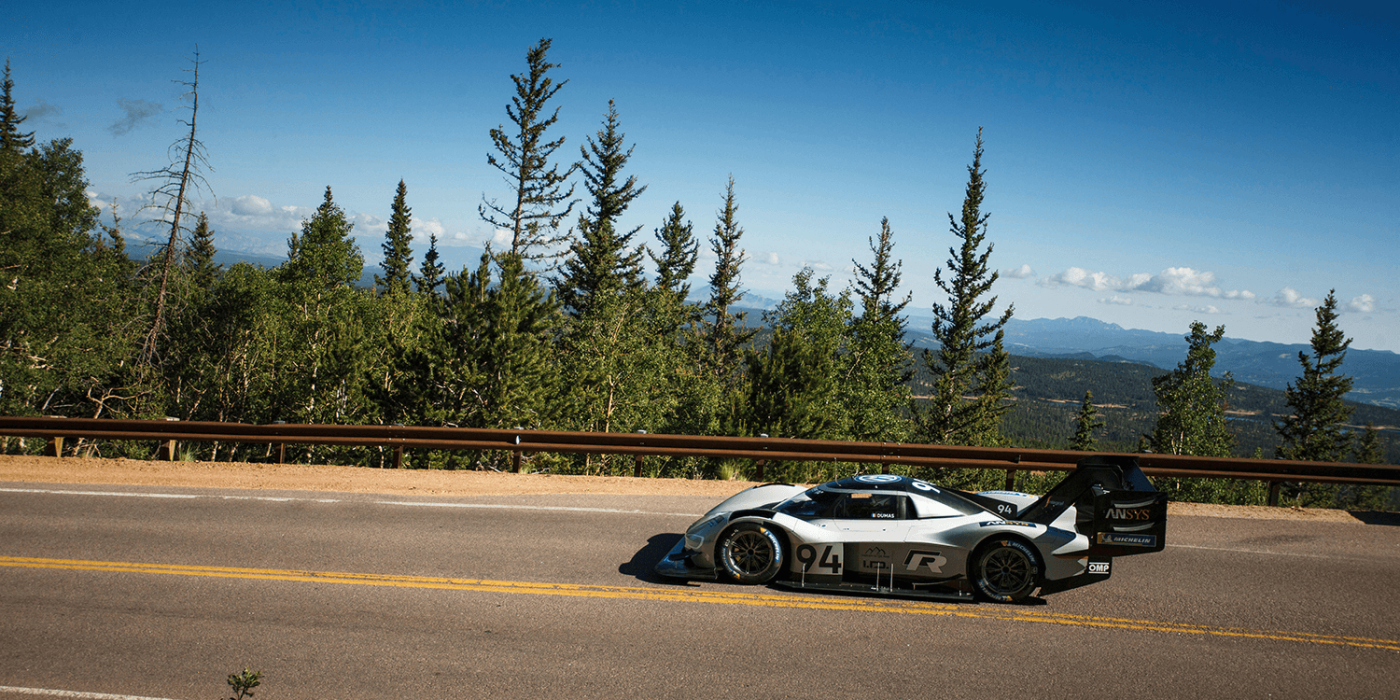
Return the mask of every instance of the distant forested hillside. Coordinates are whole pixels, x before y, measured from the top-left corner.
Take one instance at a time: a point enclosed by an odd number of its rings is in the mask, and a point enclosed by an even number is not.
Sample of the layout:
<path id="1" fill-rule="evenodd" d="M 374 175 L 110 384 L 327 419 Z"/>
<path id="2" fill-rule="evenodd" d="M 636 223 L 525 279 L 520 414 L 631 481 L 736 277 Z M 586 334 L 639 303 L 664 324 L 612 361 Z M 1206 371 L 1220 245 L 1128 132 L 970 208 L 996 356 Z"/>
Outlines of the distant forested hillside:
<path id="1" fill-rule="evenodd" d="M 1006 417 L 1002 431 L 1011 443 L 1028 447 L 1065 448 L 1074 432 L 1074 419 L 1086 391 L 1093 391 L 1093 401 L 1107 425 L 1099 439 L 1101 450 L 1134 451 L 1140 435 L 1151 432 L 1158 412 L 1150 380 L 1166 372 L 1153 366 L 1133 362 L 1012 356 L 1015 407 Z M 1229 395 L 1228 414 L 1237 436 L 1236 454 L 1243 457 L 1253 456 L 1257 448 L 1268 459 L 1280 442 L 1271 422 L 1287 412 L 1283 391 L 1238 382 Z M 1360 429 L 1370 422 L 1379 429 L 1389 463 L 1400 463 L 1400 411 L 1368 404 L 1350 403 L 1354 408 L 1351 424 Z M 913 392 L 917 396 L 927 395 L 929 376 L 922 362 L 916 362 Z"/>

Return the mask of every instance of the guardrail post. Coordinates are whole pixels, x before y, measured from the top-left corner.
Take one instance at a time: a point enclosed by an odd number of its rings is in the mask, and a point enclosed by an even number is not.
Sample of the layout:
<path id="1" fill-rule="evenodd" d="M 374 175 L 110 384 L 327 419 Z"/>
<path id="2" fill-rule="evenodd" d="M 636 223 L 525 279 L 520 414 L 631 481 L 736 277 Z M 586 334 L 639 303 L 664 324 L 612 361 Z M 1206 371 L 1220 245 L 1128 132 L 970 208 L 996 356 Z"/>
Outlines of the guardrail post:
<path id="1" fill-rule="evenodd" d="M 1009 469 L 1006 472 L 1004 490 L 1009 491 L 1015 491 L 1014 487 L 1017 470 Z"/>
<path id="2" fill-rule="evenodd" d="M 520 473 L 522 462 L 522 452 L 517 450 L 512 452 L 512 473 Z"/>
<path id="3" fill-rule="evenodd" d="M 404 449 L 402 445 L 395 446 L 393 462 L 393 468 L 398 469 L 402 469 L 403 465 Z"/>
<path id="4" fill-rule="evenodd" d="M 1270 481 L 1267 503 L 1268 506 L 1277 507 L 1280 496 L 1282 482 L 1276 481 Z"/>
<path id="5" fill-rule="evenodd" d="M 178 453 L 178 444 L 174 438 L 159 441 L 156 458 L 161 461 L 176 461 Z M 166 421 L 178 422 L 178 418 L 166 416 L 162 419 Z"/>
<path id="6" fill-rule="evenodd" d="M 638 453 L 634 458 L 634 478 L 641 478 L 642 474 L 644 455 Z M 643 435 L 647 435 L 647 430 L 638 430 L 636 434 Z"/>
<path id="7" fill-rule="evenodd" d="M 762 483 L 765 479 L 764 475 L 766 460 L 762 459 L 756 461 L 756 480 Z"/>
<path id="8" fill-rule="evenodd" d="M 44 456 L 62 457 L 64 437 L 60 436 L 52 436 L 47 439 Z"/>

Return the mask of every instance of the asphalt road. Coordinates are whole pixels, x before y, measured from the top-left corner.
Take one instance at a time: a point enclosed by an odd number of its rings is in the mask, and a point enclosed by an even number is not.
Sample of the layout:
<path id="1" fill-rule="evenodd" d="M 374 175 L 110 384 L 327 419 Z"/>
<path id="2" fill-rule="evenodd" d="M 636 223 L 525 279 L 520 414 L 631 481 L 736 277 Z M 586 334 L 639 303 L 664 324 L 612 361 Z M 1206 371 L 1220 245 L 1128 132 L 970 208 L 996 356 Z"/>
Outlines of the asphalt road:
<path id="1" fill-rule="evenodd" d="M 567 496 L 442 499 L 310 493 L 0 483 L 0 687 L 0 699 L 46 697 L 44 691 L 169 699 L 227 698 L 226 676 L 247 666 L 265 673 L 256 698 L 881 698 L 1400 697 L 1400 526 L 1173 517 L 1166 552 L 1118 560 L 1109 582 L 1052 596 L 1042 605 L 943 604 L 807 594 L 713 583 L 675 585 L 656 580 L 650 568 L 713 499 L 678 497 Z"/>

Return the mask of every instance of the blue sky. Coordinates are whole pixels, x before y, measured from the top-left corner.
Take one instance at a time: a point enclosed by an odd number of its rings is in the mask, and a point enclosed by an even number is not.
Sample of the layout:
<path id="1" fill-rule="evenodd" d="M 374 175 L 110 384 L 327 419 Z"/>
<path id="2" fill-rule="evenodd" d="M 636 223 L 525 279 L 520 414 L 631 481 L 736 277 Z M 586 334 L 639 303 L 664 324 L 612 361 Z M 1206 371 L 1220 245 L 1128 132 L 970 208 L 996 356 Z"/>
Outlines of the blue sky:
<path id="1" fill-rule="evenodd" d="M 485 159 L 530 45 L 549 36 L 555 78 L 570 80 L 556 97 L 563 157 L 574 159 L 614 99 L 633 154 L 629 170 L 648 188 L 623 220 L 646 240 L 678 200 L 703 238 L 709 237 L 729 174 L 735 179 L 746 252 L 743 285 L 757 295 L 779 297 L 804 264 L 843 287 L 885 216 L 890 220 L 915 316 L 927 316 L 937 294 L 931 277 L 953 243 L 946 213 L 959 210 L 977 128 L 983 127 L 992 264 L 1003 273 L 993 292 L 1022 319 L 1091 316 L 1130 327 L 1185 334 L 1192 320 L 1226 327 L 1229 337 L 1307 343 L 1318 302 L 1334 287 L 1344 310 L 1340 323 L 1358 347 L 1400 351 L 1400 10 L 1345 3 L 977 3 L 442 3 L 225 3 L 192 11 L 187 3 L 28 3 L 7 9 L 0 45 L 11 64 L 17 104 L 40 139 L 71 135 L 85 156 L 94 201 L 113 202 L 132 221 L 148 186 L 130 181 L 130 173 L 162 167 L 185 113 L 177 84 L 197 42 L 202 57 L 199 126 L 213 168 L 202 200 L 224 249 L 284 254 L 286 238 L 319 203 L 326 185 L 355 220 L 357 239 L 370 264 L 377 263 L 395 186 L 405 179 L 419 237 L 435 231 L 449 266 L 458 270 L 493 233 L 476 215 L 482 198 L 509 194 Z M 701 285 L 713 258 L 704 257 L 694 282 Z"/>

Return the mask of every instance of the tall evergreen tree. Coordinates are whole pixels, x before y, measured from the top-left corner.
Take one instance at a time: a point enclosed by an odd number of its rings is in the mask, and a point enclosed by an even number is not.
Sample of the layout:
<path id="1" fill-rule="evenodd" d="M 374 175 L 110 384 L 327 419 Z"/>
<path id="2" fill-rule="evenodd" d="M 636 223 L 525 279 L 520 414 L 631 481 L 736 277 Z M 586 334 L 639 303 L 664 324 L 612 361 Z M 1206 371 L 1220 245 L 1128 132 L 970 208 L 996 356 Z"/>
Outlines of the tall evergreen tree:
<path id="1" fill-rule="evenodd" d="M 1351 416 L 1353 408 L 1345 404 L 1344 395 L 1352 389 L 1353 379 L 1337 373 L 1351 342 L 1337 326 L 1337 303 L 1334 290 L 1330 290 L 1321 306 L 1316 309 L 1316 323 L 1311 340 L 1312 356 L 1300 351 L 1298 358 L 1304 372 L 1295 382 L 1289 383 L 1285 391 L 1286 402 L 1292 413 L 1273 424 L 1283 441 L 1276 454 L 1283 459 L 1336 462 L 1342 461 L 1350 450 L 1351 438 L 1342 426 Z"/>
<path id="2" fill-rule="evenodd" d="M 542 38 L 539 43 L 529 48 L 527 55 L 528 72 L 523 75 L 511 75 L 517 91 L 506 111 L 514 127 L 509 134 L 503 125 L 491 130 L 490 135 L 497 154 L 488 154 L 488 164 L 500 171 L 512 192 L 513 202 L 502 203 L 484 198 L 478 212 L 482 219 L 496 228 L 511 231 L 510 254 L 528 261 L 555 257 L 558 253 L 552 249 L 567 239 L 567 235 L 558 233 L 559 223 L 571 213 L 575 201 L 570 201 L 575 187 L 563 188 L 577 166 L 571 165 L 561 173 L 558 165 L 548 163 L 555 151 L 564 144 L 565 138 L 547 141 L 544 132 L 558 120 L 558 107 L 546 116 L 547 103 L 568 81 L 556 83 L 547 75 L 550 69 L 560 67 L 545 59 L 552 40 Z"/>
<path id="3" fill-rule="evenodd" d="M 853 439 L 864 441 L 903 441 L 908 439 L 908 420 L 903 414 L 910 401 L 909 381 L 913 373 L 904 334 L 907 321 L 901 314 L 911 300 L 910 295 L 898 300 L 902 262 L 893 258 L 893 235 L 887 218 L 882 218 L 880 236 L 869 240 L 873 260 L 869 268 L 852 259 L 856 275 L 854 287 L 862 313 L 853 321 L 844 400 L 851 413 Z"/>
<path id="4" fill-rule="evenodd" d="M 994 445 L 999 441 L 1001 417 L 1007 409 L 1004 400 L 1010 389 L 1009 364 L 1002 342 L 1003 329 L 1015 310 L 1010 304 L 996 321 L 982 322 L 996 305 L 997 297 L 985 298 L 999 277 L 988 263 L 994 244 L 987 243 L 985 251 L 980 250 L 986 234 L 989 215 L 981 212 L 985 187 L 981 165 L 983 142 L 979 128 L 960 219 L 949 213 L 950 230 L 960 244 L 950 247 L 947 268 L 952 278 L 945 278 L 942 269 L 935 269 L 934 281 L 948 298 L 948 304 L 934 303 L 933 335 L 939 344 L 937 352 L 924 351 L 924 360 L 933 376 L 932 394 L 927 408 L 918 416 L 926 440 L 939 444 Z M 965 398 L 970 394 L 976 394 L 970 402 Z"/>
<path id="5" fill-rule="evenodd" d="M 300 235 L 295 233 L 288 241 L 288 259 L 280 268 L 284 281 L 303 282 L 327 288 L 354 285 L 363 274 L 363 257 L 351 233 L 353 225 L 346 217 L 342 208 L 334 202 L 330 186 L 325 191 L 323 202 L 310 219 L 304 221 Z"/>
<path id="6" fill-rule="evenodd" d="M 1095 451 L 1097 446 L 1096 434 L 1105 426 L 1104 421 L 1099 418 L 1097 409 L 1093 403 L 1092 391 L 1086 391 L 1079 411 L 1075 420 L 1076 427 L 1069 449 L 1079 451 Z"/>
<path id="7" fill-rule="evenodd" d="M 1187 357 L 1171 373 L 1154 378 L 1152 382 L 1160 414 L 1149 441 L 1150 449 L 1156 453 L 1220 457 L 1231 456 L 1235 438 L 1229 430 L 1224 415 L 1226 396 L 1234 381 L 1228 372 L 1218 385 L 1209 375 L 1215 363 L 1216 353 L 1212 346 L 1223 338 L 1224 326 L 1220 326 L 1212 333 L 1208 333 L 1204 324 L 1193 321 L 1190 334 L 1186 338 L 1188 345 Z"/>
<path id="8" fill-rule="evenodd" d="M 20 153 L 34 145 L 34 132 L 23 133 L 19 130 L 26 117 L 17 114 L 12 93 L 14 85 L 11 75 L 9 59 L 7 57 L 0 92 L 0 152 Z"/>
<path id="9" fill-rule="evenodd" d="M 678 200 L 673 206 L 661 228 L 655 230 L 654 235 L 661 247 L 660 257 L 648 251 L 648 255 L 657 266 L 656 287 L 672 293 L 683 302 L 689 295 L 690 287 L 686 281 L 693 273 L 698 257 L 699 241 L 695 239 L 691 222 L 685 220 L 685 211 Z"/>
<path id="10" fill-rule="evenodd" d="M 207 291 L 211 289 L 222 270 L 222 265 L 215 262 L 214 257 L 217 252 L 213 237 L 214 233 L 210 227 L 207 214 L 201 211 L 198 217 L 196 225 L 190 235 L 190 242 L 184 253 L 183 264 L 190 276 L 192 284 L 199 289 Z"/>
<path id="11" fill-rule="evenodd" d="M 384 276 L 375 275 L 375 284 L 383 289 L 383 294 L 407 294 L 411 289 L 411 265 L 412 261 L 411 240 L 411 209 L 406 204 L 406 185 L 402 179 L 398 186 L 392 205 L 392 209 L 382 249 L 384 257 L 381 267 Z"/>
<path id="12" fill-rule="evenodd" d="M 632 153 L 632 147 L 624 148 L 625 135 L 621 131 L 614 102 L 610 100 L 603 128 L 581 148 L 582 160 L 579 165 L 592 201 L 579 217 L 577 228 L 578 236 L 570 245 L 570 254 L 555 285 L 560 301 L 576 317 L 585 316 L 600 303 L 598 297 L 614 297 L 640 284 L 642 252 L 630 250 L 632 239 L 641 226 L 624 233 L 618 230 L 618 221 L 633 200 L 646 190 L 645 186 L 638 187 L 635 175 L 623 178 L 622 171 Z"/>
<path id="13" fill-rule="evenodd" d="M 413 279 L 416 288 L 419 293 L 431 296 L 437 294 L 437 288 L 443 285 L 444 279 L 444 267 L 439 261 L 436 233 L 432 233 L 430 237 L 430 244 L 425 254 L 418 273 Z"/>
<path id="14" fill-rule="evenodd" d="M 720 377 L 727 377 L 737 370 L 743 346 L 756 332 L 743 330 L 746 313 L 733 313 L 732 308 L 742 297 L 740 282 L 741 267 L 746 258 L 745 252 L 738 247 L 743 231 L 738 222 L 733 178 L 731 174 L 728 183 L 723 207 L 719 212 L 714 234 L 710 241 L 712 251 L 716 257 L 715 269 L 709 279 L 711 293 L 704 310 L 708 318 L 703 325 L 702 334 L 714 369 Z"/>

